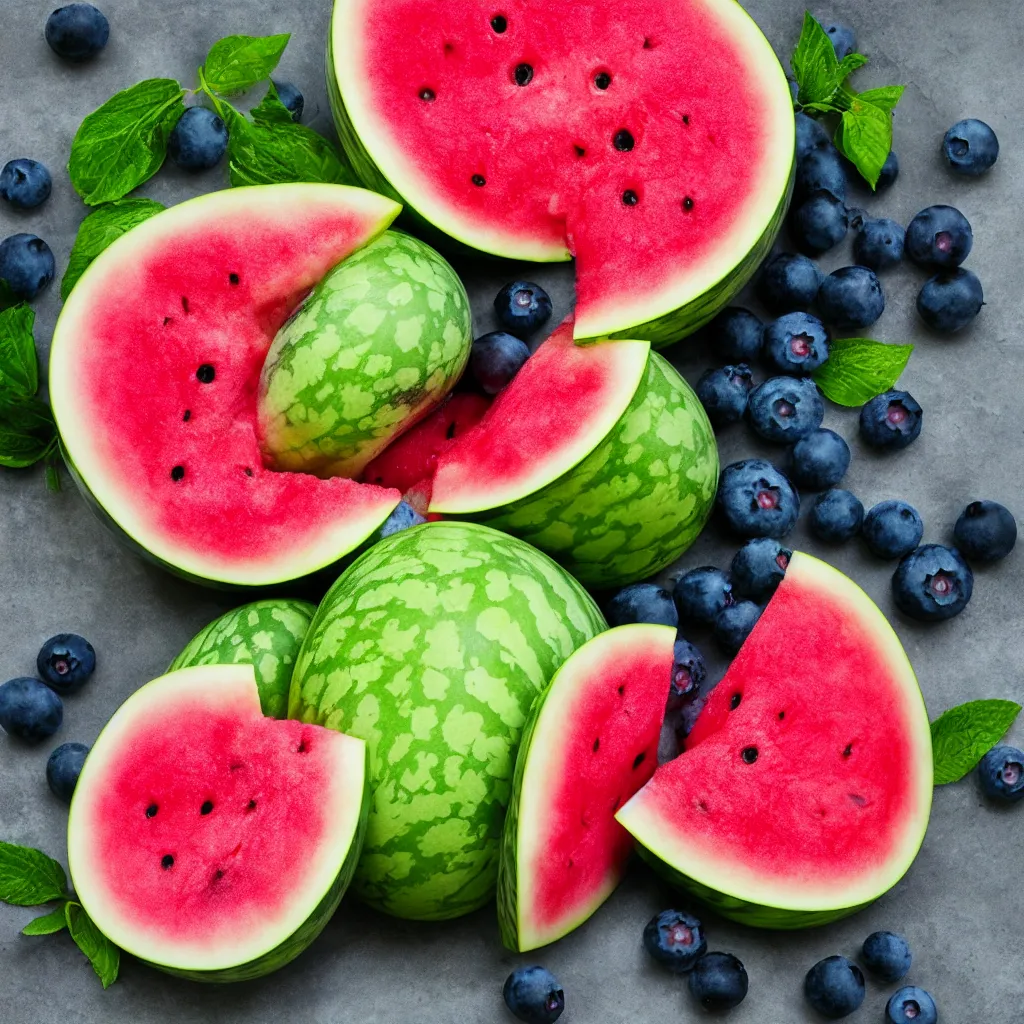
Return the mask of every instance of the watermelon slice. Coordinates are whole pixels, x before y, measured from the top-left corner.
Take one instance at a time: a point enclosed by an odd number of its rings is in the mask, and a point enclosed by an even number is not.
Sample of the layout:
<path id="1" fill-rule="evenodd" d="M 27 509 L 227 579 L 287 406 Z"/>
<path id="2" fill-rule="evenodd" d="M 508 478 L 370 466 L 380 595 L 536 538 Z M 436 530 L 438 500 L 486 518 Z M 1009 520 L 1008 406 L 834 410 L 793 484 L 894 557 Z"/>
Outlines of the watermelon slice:
<path id="1" fill-rule="evenodd" d="M 217 584 L 264 585 L 295 579 L 333 563 L 362 542 L 383 522 L 400 499 L 399 493 L 340 478 L 322 480 L 304 473 L 275 473 L 263 467 L 256 435 L 256 392 L 264 360 L 278 329 L 307 292 L 333 266 L 384 231 L 399 211 L 395 203 L 376 194 L 343 186 L 302 184 L 233 189 L 200 197 L 155 216 L 118 239 L 87 270 L 69 296 L 54 333 L 50 355 L 50 397 L 72 472 L 102 517 L 142 553 L 185 576 Z"/>
<path id="2" fill-rule="evenodd" d="M 637 839 L 642 853 L 675 881 L 726 916 L 762 928 L 799 928 L 828 922 L 856 912 L 889 890 L 907 872 L 925 836 L 932 796 L 932 763 L 929 723 L 915 676 L 900 642 L 879 609 L 853 582 L 825 563 L 795 552 L 784 580 L 731 667 L 714 690 L 687 741 L 685 752 L 659 769 L 651 781 L 616 816 Z"/>
<path id="3" fill-rule="evenodd" d="M 366 745 L 363 741 L 313 725 L 263 718 L 252 666 L 219 666 L 185 668 L 142 687 L 123 704 L 100 734 L 87 759 L 75 791 L 68 824 L 69 865 L 77 897 L 99 929 L 117 945 L 164 971 L 202 981 L 237 981 L 267 974 L 293 959 L 313 941 L 337 907 L 356 867 L 369 809 Z"/>
<path id="4" fill-rule="evenodd" d="M 504 826 L 498 886 L 498 913 L 503 941 L 511 950 L 526 951 L 556 941 L 588 919 L 618 886 L 633 848 L 632 836 L 614 819 L 615 811 L 652 777 L 657 763 L 657 749 L 673 662 L 674 629 L 663 625 L 632 624 L 606 631 L 577 649 L 562 666 L 532 707 L 517 757 L 513 795 Z"/>
<path id="5" fill-rule="evenodd" d="M 671 342 L 708 321 L 738 291 L 770 249 L 788 202 L 794 151 L 794 118 L 788 83 L 772 48 L 739 4 L 721 0 L 651 0 L 625 5 L 592 0 L 567 0 L 451 3 L 447 0 L 335 0 L 328 63 L 332 107 L 345 150 L 363 183 L 407 203 L 425 225 L 473 249 L 510 258 L 541 261 L 577 260 L 576 339 L 617 336 Z"/>

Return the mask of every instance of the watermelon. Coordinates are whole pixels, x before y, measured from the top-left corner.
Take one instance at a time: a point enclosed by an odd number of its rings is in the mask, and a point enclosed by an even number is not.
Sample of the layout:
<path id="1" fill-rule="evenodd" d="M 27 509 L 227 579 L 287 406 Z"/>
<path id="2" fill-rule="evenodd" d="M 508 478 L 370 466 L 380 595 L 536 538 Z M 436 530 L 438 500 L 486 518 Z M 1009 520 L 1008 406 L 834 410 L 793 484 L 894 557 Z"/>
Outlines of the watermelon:
<path id="1" fill-rule="evenodd" d="M 354 891 L 370 905 L 398 917 L 435 920 L 456 917 L 480 907 L 494 897 L 503 817 L 510 798 L 517 745 L 530 705 L 570 653 L 607 627 L 598 609 L 580 585 L 544 555 L 515 538 L 475 524 L 444 521 L 417 526 L 386 538 L 352 564 L 325 597 L 303 644 L 294 670 L 288 716 L 338 729 L 367 741 L 373 794 L 365 849 L 355 876 Z"/>
<path id="2" fill-rule="evenodd" d="M 199 197 L 152 217 L 119 238 L 93 262 L 73 289 L 57 323 L 50 352 L 50 397 L 71 470 L 89 501 L 118 535 L 147 557 L 191 579 L 219 585 L 269 585 L 295 579 L 334 563 L 361 544 L 384 521 L 401 498 L 397 492 L 341 478 L 322 480 L 310 474 L 273 472 L 263 466 L 257 438 L 255 398 L 263 364 L 276 333 L 303 297 L 331 268 L 382 233 L 399 212 L 396 203 L 365 190 L 333 185 L 294 184 L 232 189 Z"/>
<path id="3" fill-rule="evenodd" d="M 516 760 L 513 795 L 504 826 L 498 885 L 498 914 L 503 942 L 512 951 L 527 951 L 555 941 L 588 919 L 614 890 L 622 878 L 633 847 L 632 837 L 614 818 L 616 811 L 652 777 L 657 764 L 657 749 L 673 665 L 674 629 L 663 625 L 631 624 L 603 632 L 571 654 L 533 705 Z"/>
<path id="4" fill-rule="evenodd" d="M 788 204 L 794 153 L 794 117 L 788 83 L 772 48 L 739 4 L 721 0 L 649 0 L 627 5 L 588 0 L 513 1 L 501 4 L 440 0 L 335 0 L 327 64 L 332 107 L 343 146 L 361 182 L 414 208 L 418 225 L 471 250 L 523 260 L 576 262 L 576 339 L 620 337 L 668 343 L 698 328 L 727 303 L 767 255 Z"/>
<path id="5" fill-rule="evenodd" d="M 274 339 L 262 370 L 258 399 L 258 425 L 265 464 L 279 470 L 298 470 L 324 476 L 354 476 L 394 438 L 433 409 L 445 397 L 466 366 L 472 341 L 471 313 L 465 289 L 448 263 L 430 247 L 406 234 L 385 232 L 328 273 Z"/>
<path id="6" fill-rule="evenodd" d="M 297 722 L 282 722 L 263 717 L 251 665 L 198 666 L 166 675 L 136 691 L 117 711 L 90 750 L 75 790 L 68 823 L 68 860 L 76 896 L 98 928 L 115 944 L 163 971 L 200 981 L 239 981 L 267 974 L 295 958 L 313 941 L 336 909 L 351 878 L 364 834 L 368 801 L 365 743 L 357 739 Z"/>
<path id="7" fill-rule="evenodd" d="M 782 583 L 724 678 L 711 693 L 679 757 L 659 768 L 652 779 L 616 816 L 638 841 L 640 852 L 685 890 L 710 904 L 723 915 L 757 927 L 793 929 L 826 923 L 856 912 L 889 890 L 907 872 L 924 838 L 929 816 L 933 781 L 929 722 L 915 676 L 900 642 L 879 609 L 852 581 L 825 563 L 795 552 Z"/>
<path id="8" fill-rule="evenodd" d="M 296 657 L 316 610 L 314 605 L 298 599 L 278 598 L 253 602 L 225 613 L 206 626 L 190 641 L 169 666 L 168 672 L 199 665 L 234 664 L 253 665 L 263 714 L 280 720 L 286 717 L 290 681 Z"/>

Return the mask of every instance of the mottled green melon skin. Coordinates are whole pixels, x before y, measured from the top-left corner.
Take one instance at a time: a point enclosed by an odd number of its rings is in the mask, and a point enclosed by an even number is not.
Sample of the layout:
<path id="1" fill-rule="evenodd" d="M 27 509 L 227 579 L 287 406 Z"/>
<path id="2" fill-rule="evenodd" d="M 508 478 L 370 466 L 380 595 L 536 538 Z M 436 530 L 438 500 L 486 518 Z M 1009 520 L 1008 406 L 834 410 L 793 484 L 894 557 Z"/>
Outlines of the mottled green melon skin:
<path id="1" fill-rule="evenodd" d="M 227 612 L 206 626 L 190 641 L 169 666 L 168 672 L 187 667 L 215 664 L 253 664 L 263 714 L 271 718 L 286 719 L 290 683 L 295 661 L 316 609 L 310 602 L 285 598 L 257 601 Z"/>
<path id="2" fill-rule="evenodd" d="M 261 376 L 257 404 L 261 448 L 269 465 L 281 470 L 310 472 L 323 476 L 354 476 L 392 440 L 433 409 L 450 390 L 466 366 L 472 341 L 471 313 L 465 289 L 450 265 L 432 248 L 408 235 L 390 230 L 353 254 L 324 277 L 304 303 L 279 331 L 267 355 Z"/>
<path id="3" fill-rule="evenodd" d="M 581 586 L 546 556 L 517 539 L 475 524 L 443 521 L 415 527 L 386 538 L 349 567 L 323 601 L 304 642 L 293 677 L 288 717 L 335 728 L 367 741 L 374 794 L 364 854 L 354 879 L 354 891 L 372 906 L 399 917 L 434 920 L 459 917 L 489 902 L 495 890 L 503 819 L 511 794 L 517 746 L 532 702 L 565 659 L 580 645 L 607 627 L 597 607 Z"/>

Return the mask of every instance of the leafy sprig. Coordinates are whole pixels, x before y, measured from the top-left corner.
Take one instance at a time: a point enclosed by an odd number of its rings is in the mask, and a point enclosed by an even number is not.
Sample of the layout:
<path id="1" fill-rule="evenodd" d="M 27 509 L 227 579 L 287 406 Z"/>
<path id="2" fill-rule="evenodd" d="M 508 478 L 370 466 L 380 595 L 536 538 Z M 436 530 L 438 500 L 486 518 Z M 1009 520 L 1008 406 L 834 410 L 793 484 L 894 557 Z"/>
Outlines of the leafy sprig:
<path id="1" fill-rule="evenodd" d="M 985 754 L 1003 737 L 1021 711 L 1021 705 L 1009 700 L 975 700 L 951 708 L 938 717 L 931 725 L 935 785 L 942 785 L 958 781 L 974 768 Z"/>
<path id="2" fill-rule="evenodd" d="M 909 344 L 888 344 L 865 338 L 836 338 L 831 342 L 828 360 L 815 371 L 813 378 L 825 397 L 839 405 L 847 407 L 859 407 L 894 386 L 908 362 L 914 346 Z"/>

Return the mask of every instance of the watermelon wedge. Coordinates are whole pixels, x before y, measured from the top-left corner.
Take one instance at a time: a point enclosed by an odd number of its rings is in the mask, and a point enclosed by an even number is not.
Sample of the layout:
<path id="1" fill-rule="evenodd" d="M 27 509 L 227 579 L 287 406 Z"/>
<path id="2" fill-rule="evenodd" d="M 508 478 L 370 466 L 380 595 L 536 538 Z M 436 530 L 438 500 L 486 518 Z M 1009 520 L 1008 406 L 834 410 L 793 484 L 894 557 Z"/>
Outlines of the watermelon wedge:
<path id="1" fill-rule="evenodd" d="M 732 919 L 763 928 L 798 928 L 821 924 L 852 914 L 888 891 L 907 872 L 925 837 L 932 795 L 932 762 L 929 722 L 915 676 L 900 642 L 879 609 L 852 581 L 825 563 L 795 552 L 785 578 L 727 673 L 710 696 L 687 741 L 685 752 L 659 769 L 650 782 L 618 812 L 617 819 L 636 837 L 641 852 L 675 882 Z"/>
<path id="2" fill-rule="evenodd" d="M 305 473 L 277 473 L 264 468 L 256 434 L 256 394 L 263 363 L 278 329 L 304 296 L 332 267 L 383 232 L 398 213 L 398 205 L 374 193 L 342 186 L 301 184 L 240 188 L 204 195 L 159 214 L 118 239 L 89 267 L 68 298 L 55 329 L 50 355 L 50 396 L 71 471 L 102 518 L 137 550 L 184 576 L 213 584 L 268 585 L 295 579 L 332 564 L 361 544 L 386 518 L 401 497 L 399 493 L 341 478 L 322 480 Z"/>
<path id="3" fill-rule="evenodd" d="M 556 941 L 591 916 L 620 883 L 633 848 L 632 836 L 614 819 L 615 812 L 653 775 L 672 667 L 675 630 L 662 625 L 634 624 L 608 630 L 581 646 L 558 670 L 547 689 L 534 702 L 517 755 L 512 802 L 505 820 L 498 880 L 498 913 L 503 942 L 512 951 L 526 951 Z"/>
<path id="4" fill-rule="evenodd" d="M 69 867 L 77 897 L 98 928 L 117 945 L 163 971 L 201 981 L 238 981 L 265 975 L 295 958 L 314 940 L 337 907 L 356 867 L 369 809 L 366 745 L 363 741 L 311 725 L 263 717 L 252 666 L 191 667 L 162 677 L 137 690 L 107 723 L 88 756 L 75 791 L 68 824 Z"/>
<path id="5" fill-rule="evenodd" d="M 361 182 L 403 202 L 417 214 L 419 225 L 484 253 L 533 261 L 577 260 L 576 339 L 619 337 L 666 343 L 694 331 L 730 300 L 769 251 L 788 203 L 794 151 L 794 118 L 788 84 L 772 48 L 741 6 L 728 0 L 647 0 L 627 5 L 588 0 L 511 1 L 503 4 L 441 0 L 335 0 L 328 56 L 329 89 L 339 135 Z"/>

